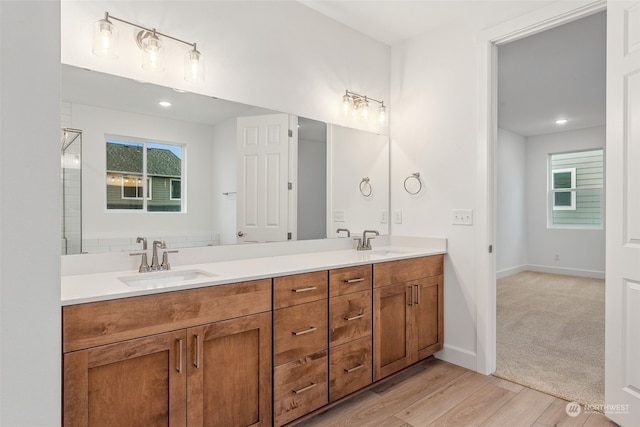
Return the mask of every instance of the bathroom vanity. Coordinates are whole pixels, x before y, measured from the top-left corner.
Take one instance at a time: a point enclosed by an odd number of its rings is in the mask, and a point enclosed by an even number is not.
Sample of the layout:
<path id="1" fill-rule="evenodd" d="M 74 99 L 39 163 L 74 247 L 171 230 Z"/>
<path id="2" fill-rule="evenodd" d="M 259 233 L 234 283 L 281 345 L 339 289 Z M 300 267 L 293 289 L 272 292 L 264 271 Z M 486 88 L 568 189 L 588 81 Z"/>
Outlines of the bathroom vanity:
<path id="1" fill-rule="evenodd" d="M 281 426 L 345 397 L 442 349 L 443 343 L 443 254 L 447 251 L 445 245 L 435 248 L 389 248 L 364 254 L 354 250 L 270 257 L 189 266 L 204 274 L 180 283 L 130 286 L 124 293 L 99 293 L 99 289 L 122 286 L 122 278 L 132 276 L 131 271 L 63 277 L 63 421 L 64 426 L 158 425 L 266 426 Z M 65 286 L 75 290 L 84 280 L 93 294 L 65 298 Z"/>

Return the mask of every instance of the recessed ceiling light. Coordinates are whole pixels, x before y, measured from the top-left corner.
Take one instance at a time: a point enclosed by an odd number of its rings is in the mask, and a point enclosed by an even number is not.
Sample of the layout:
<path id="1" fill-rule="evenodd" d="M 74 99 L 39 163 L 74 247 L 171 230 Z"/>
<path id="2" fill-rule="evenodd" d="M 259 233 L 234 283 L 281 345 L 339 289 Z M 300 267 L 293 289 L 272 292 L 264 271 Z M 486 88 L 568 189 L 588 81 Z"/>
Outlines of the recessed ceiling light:
<path id="1" fill-rule="evenodd" d="M 558 125 L 562 125 L 567 123 L 569 121 L 566 119 L 559 119 L 554 122 Z"/>
<path id="2" fill-rule="evenodd" d="M 167 101 L 159 101 L 158 104 L 163 107 L 170 107 L 172 105 L 171 102 Z"/>

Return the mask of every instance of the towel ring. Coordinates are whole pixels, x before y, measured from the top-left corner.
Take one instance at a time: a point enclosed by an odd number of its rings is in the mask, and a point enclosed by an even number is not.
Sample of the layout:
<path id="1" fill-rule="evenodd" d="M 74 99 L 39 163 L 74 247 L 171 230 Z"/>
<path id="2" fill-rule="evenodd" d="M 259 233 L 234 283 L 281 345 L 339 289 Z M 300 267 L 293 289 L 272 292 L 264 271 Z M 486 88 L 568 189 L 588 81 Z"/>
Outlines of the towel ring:
<path id="1" fill-rule="evenodd" d="M 406 192 L 412 195 L 416 195 L 417 194 L 421 191 L 423 186 L 422 181 L 420 178 L 420 174 L 419 172 L 415 172 L 409 176 L 404 180 L 404 188 Z M 407 187 L 407 182 L 412 179 L 414 179 L 418 181 L 419 185 L 418 189 L 414 192 L 410 191 Z"/>
<path id="2" fill-rule="evenodd" d="M 364 197 L 368 197 L 371 196 L 372 192 L 372 187 L 370 183 L 370 178 L 368 177 L 364 177 L 360 183 L 359 188 L 361 193 Z"/>

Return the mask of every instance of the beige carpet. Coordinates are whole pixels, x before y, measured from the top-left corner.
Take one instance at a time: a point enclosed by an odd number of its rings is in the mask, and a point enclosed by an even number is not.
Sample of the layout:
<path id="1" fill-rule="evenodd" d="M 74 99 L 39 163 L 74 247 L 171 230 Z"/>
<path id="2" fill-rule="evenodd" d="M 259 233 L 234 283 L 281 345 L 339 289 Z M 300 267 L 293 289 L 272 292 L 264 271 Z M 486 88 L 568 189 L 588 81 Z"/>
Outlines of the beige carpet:
<path id="1" fill-rule="evenodd" d="M 584 404 L 604 404 L 604 280 L 530 272 L 523 272 L 498 280 L 497 286 L 497 376 L 564 399 Z"/>

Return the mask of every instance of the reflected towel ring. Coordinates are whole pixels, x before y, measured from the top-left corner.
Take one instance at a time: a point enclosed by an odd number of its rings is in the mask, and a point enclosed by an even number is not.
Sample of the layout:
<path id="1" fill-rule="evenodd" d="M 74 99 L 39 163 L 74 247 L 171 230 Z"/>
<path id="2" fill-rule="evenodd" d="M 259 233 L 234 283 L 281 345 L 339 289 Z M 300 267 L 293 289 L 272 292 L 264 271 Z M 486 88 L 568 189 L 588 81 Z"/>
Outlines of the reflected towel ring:
<path id="1" fill-rule="evenodd" d="M 416 195 L 417 194 L 422 190 L 422 185 L 423 187 L 422 181 L 420 178 L 420 174 L 419 172 L 415 172 L 404 180 L 404 188 L 406 192 L 412 195 Z M 410 179 L 414 179 L 418 181 L 419 186 L 417 190 L 415 191 L 410 191 L 407 187 L 407 183 Z"/>
<path id="2" fill-rule="evenodd" d="M 361 193 L 364 197 L 368 197 L 371 196 L 372 192 L 372 188 L 369 177 L 364 177 L 360 183 L 359 188 Z"/>

